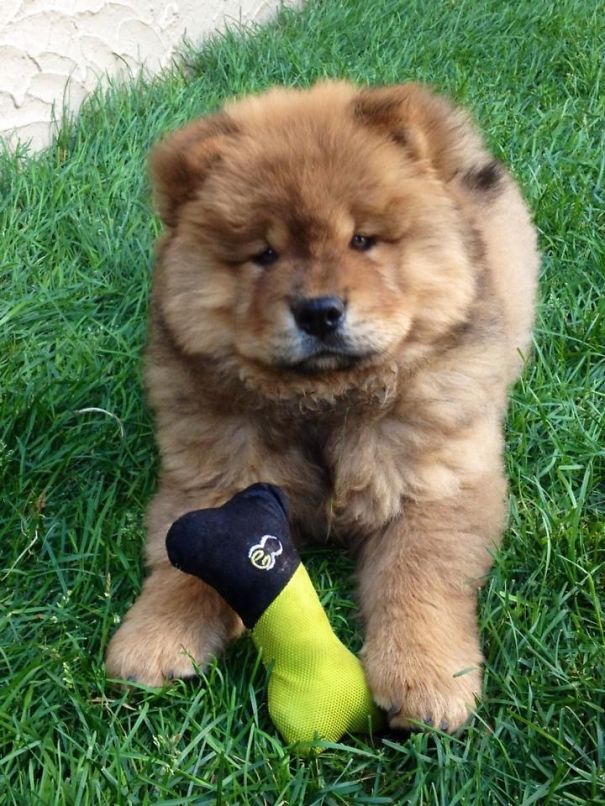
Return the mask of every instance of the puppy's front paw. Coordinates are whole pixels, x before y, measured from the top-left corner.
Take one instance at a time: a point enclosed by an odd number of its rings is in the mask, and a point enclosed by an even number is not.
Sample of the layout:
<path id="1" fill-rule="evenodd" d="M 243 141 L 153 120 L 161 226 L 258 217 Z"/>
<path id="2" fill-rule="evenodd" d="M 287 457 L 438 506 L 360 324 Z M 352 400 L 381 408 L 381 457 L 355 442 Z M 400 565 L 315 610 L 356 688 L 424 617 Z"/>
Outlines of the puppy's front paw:
<path id="1" fill-rule="evenodd" d="M 106 658 L 106 672 L 109 677 L 135 681 L 148 686 L 162 686 L 167 680 L 192 677 L 196 674 L 196 666 L 202 667 L 223 648 L 224 638 L 223 632 L 200 627 L 193 629 L 191 624 L 187 630 L 180 630 L 172 623 L 159 620 L 152 624 L 141 623 L 137 618 L 129 617 L 113 637 L 108 647 Z"/>
<path id="2" fill-rule="evenodd" d="M 478 663 L 472 663 L 466 666 L 453 659 L 416 652 L 411 649 L 397 656 L 383 648 L 379 651 L 367 644 L 362 654 L 368 681 L 376 703 L 387 712 L 390 727 L 398 729 L 420 728 L 423 724 L 450 733 L 456 732 L 466 723 L 474 708 L 481 691 L 481 670 Z"/>
<path id="3" fill-rule="evenodd" d="M 106 657 L 106 670 L 109 677 L 136 681 L 149 686 L 162 686 L 166 680 L 195 676 L 197 667 L 202 667 L 221 651 L 228 639 L 236 637 L 243 629 L 241 621 L 218 594 L 199 580 L 167 566 L 154 571 L 146 581 L 141 594 L 127 615 L 122 625 L 110 642 Z"/>

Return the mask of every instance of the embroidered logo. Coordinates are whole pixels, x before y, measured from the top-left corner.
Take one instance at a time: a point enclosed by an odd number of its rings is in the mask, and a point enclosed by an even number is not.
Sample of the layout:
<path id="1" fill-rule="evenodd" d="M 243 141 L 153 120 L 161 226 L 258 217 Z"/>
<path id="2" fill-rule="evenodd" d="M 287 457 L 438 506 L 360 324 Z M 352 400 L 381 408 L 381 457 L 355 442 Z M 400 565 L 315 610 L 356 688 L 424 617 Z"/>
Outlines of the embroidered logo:
<path id="1" fill-rule="evenodd" d="M 248 556 L 252 565 L 259 570 L 271 570 L 275 565 L 275 558 L 283 552 L 283 547 L 279 539 L 271 535 L 264 535 L 259 542 L 250 548 Z"/>

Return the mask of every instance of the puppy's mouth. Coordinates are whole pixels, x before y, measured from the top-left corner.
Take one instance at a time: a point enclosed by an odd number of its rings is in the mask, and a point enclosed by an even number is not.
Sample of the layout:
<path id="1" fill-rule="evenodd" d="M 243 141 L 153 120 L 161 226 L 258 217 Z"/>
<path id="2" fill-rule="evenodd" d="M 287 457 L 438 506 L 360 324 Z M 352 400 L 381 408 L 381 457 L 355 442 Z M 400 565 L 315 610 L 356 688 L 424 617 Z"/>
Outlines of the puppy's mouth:
<path id="1" fill-rule="evenodd" d="M 287 360 L 279 362 L 280 368 L 305 374 L 344 370 L 350 370 L 369 360 L 375 354 L 371 351 L 359 351 L 339 345 L 316 344 L 303 357 L 299 357 L 295 360 Z"/>

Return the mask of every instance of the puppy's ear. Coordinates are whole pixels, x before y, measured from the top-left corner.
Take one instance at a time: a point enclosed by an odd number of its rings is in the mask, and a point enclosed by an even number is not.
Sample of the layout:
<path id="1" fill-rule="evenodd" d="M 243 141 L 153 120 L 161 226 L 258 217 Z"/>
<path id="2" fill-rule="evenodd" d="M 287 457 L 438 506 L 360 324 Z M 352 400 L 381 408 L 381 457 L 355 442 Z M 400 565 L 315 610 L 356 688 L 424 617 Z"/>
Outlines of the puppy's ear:
<path id="1" fill-rule="evenodd" d="M 227 137 L 237 134 L 237 126 L 226 114 L 218 114 L 214 116 L 196 121 L 169 135 L 153 149 L 150 159 L 150 171 L 154 187 L 154 192 L 157 209 L 164 222 L 170 227 L 176 224 L 178 210 L 185 202 L 192 199 L 214 162 L 219 159 Z"/>
<path id="2" fill-rule="evenodd" d="M 414 82 L 396 86 L 362 90 L 353 102 L 354 115 L 361 123 L 381 130 L 405 150 L 412 159 L 429 163 L 446 182 L 460 169 L 470 155 L 482 149 L 482 143 L 466 113 L 426 87 Z"/>
<path id="3" fill-rule="evenodd" d="M 362 123 L 381 131 L 402 147 L 415 159 L 419 160 L 428 158 L 428 144 L 418 120 L 415 106 L 412 102 L 417 86 L 408 84 L 396 86 L 362 90 L 354 101 L 353 111 L 356 119 Z"/>

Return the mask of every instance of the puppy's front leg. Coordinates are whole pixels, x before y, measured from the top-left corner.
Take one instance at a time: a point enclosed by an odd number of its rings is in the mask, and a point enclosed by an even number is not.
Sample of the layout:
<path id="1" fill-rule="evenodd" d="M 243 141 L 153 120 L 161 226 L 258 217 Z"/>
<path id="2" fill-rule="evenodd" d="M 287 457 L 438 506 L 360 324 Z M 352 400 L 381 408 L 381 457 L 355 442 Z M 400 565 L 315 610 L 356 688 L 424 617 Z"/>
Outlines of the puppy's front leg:
<path id="1" fill-rule="evenodd" d="M 165 536 L 172 522 L 185 512 L 222 503 L 230 495 L 182 494 L 164 486 L 152 502 L 148 516 L 149 532 L 147 554 L 151 573 L 145 581 L 142 591 L 109 644 L 106 657 L 106 670 L 109 677 L 135 680 L 148 686 L 161 686 L 167 679 L 189 677 L 195 675 L 195 665 L 202 667 L 223 649 L 226 642 L 243 630 L 240 619 L 216 591 L 196 578 L 174 569 L 169 563 L 165 547 Z"/>
<path id="2" fill-rule="evenodd" d="M 504 517 L 504 480 L 498 476 L 460 493 L 457 498 L 442 502 L 406 503 L 402 516 L 364 545 L 359 567 L 361 607 L 367 630 L 362 656 L 371 689 L 378 704 L 387 711 L 391 727 L 405 728 L 424 723 L 446 731 L 454 731 L 465 723 L 481 690 L 481 653 L 476 622 L 476 604 L 477 592 L 491 563 L 491 551 L 500 533 Z"/>
<path id="3" fill-rule="evenodd" d="M 190 677 L 195 674 L 195 664 L 203 667 L 210 658 L 220 653 L 228 638 L 236 633 L 239 620 L 216 592 L 196 578 L 189 577 L 166 564 L 153 570 L 145 582 L 142 592 L 126 616 L 124 622 L 109 644 L 106 659 L 106 670 L 109 677 L 133 680 L 151 686 L 160 686 L 168 679 Z"/>

